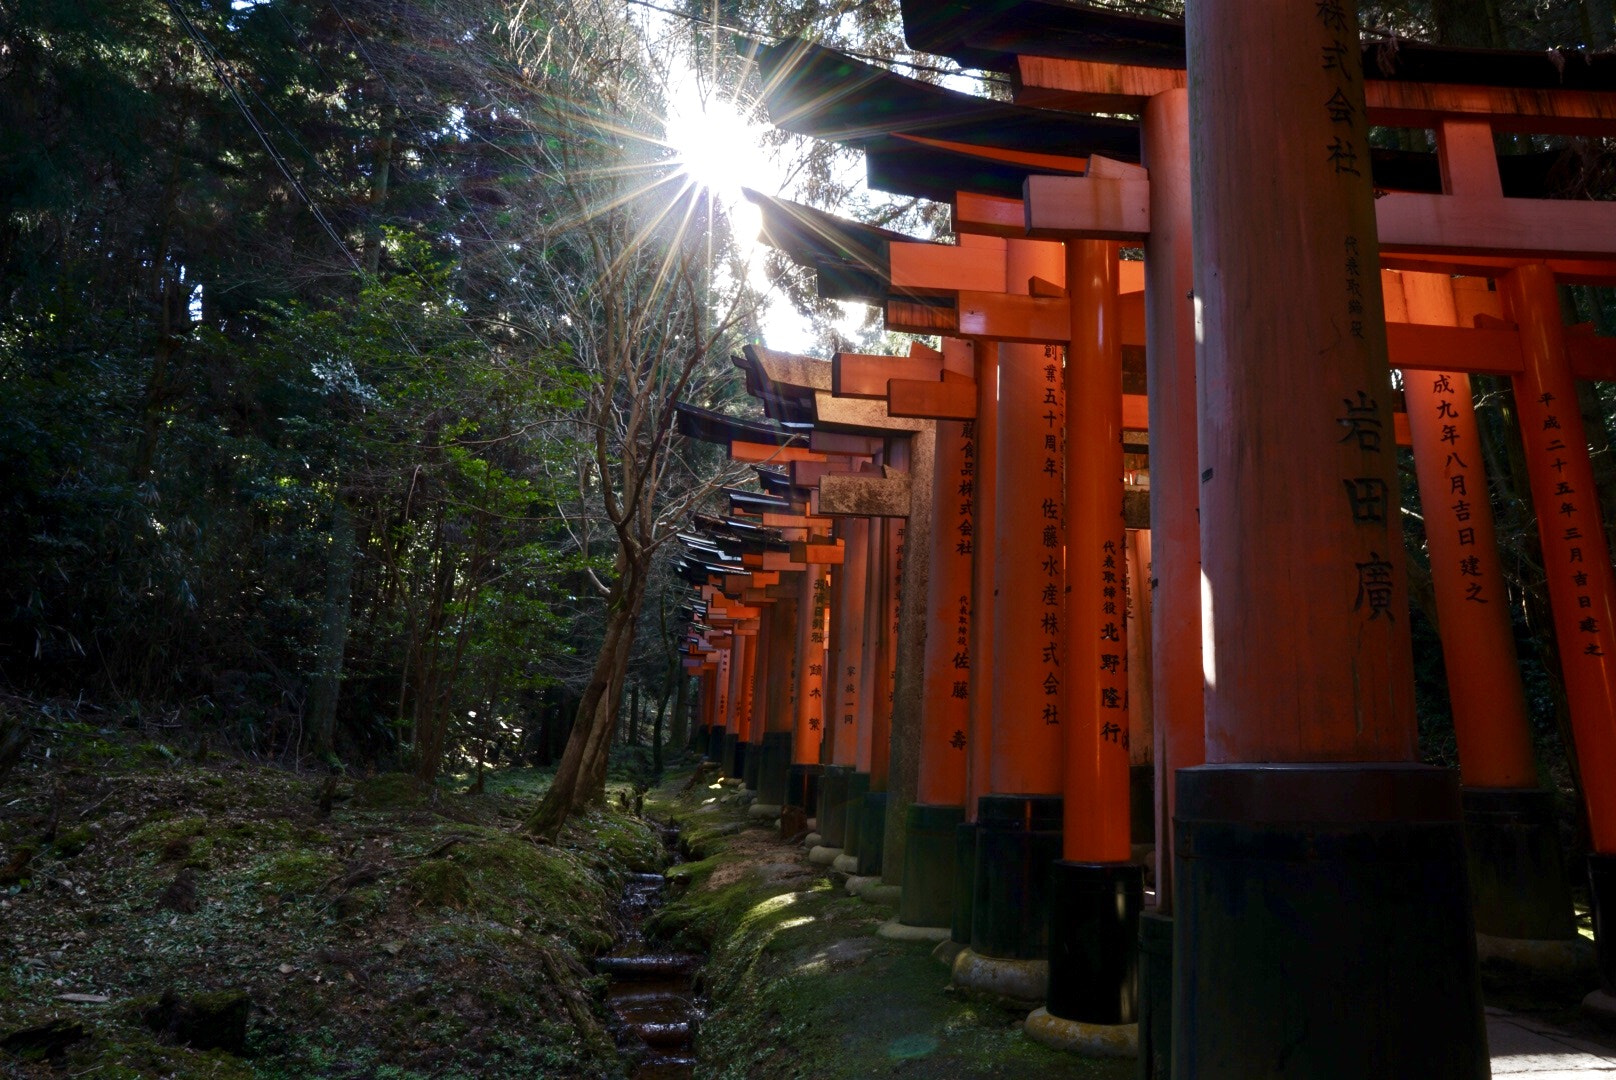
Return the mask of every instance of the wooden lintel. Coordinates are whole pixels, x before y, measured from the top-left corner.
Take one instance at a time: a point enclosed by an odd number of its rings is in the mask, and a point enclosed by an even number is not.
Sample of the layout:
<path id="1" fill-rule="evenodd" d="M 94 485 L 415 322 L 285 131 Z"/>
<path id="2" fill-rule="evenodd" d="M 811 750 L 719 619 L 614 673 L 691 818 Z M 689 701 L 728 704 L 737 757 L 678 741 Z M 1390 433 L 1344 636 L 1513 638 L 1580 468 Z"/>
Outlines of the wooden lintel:
<path id="1" fill-rule="evenodd" d="M 1616 202 L 1506 198 L 1485 198 L 1393 192 L 1376 200 L 1377 228 L 1382 251 L 1462 253 L 1527 256 L 1540 260 L 1553 257 L 1616 259 Z"/>
<path id="2" fill-rule="evenodd" d="M 794 486 L 812 489 L 816 488 L 824 476 L 835 474 L 857 474 L 857 468 L 841 462 L 830 462 L 796 462 L 791 465 L 791 478 Z M 810 513 L 814 512 L 810 503 Z"/>
<path id="3" fill-rule="evenodd" d="M 886 397 L 886 384 L 891 379 L 937 379 L 941 370 L 941 358 L 888 356 L 848 353 L 837 353 L 832 358 L 832 394 L 838 397 L 882 399 Z"/>
<path id="4" fill-rule="evenodd" d="M 948 381 L 900 379 L 890 379 L 887 385 L 887 406 L 890 414 L 897 416 L 963 420 L 975 418 L 976 413 L 976 385 L 974 380 L 957 379 Z"/>
<path id="5" fill-rule="evenodd" d="M 751 576 L 751 585 L 754 587 L 760 587 L 777 584 L 779 583 L 780 577 L 779 572 L 756 571 Z"/>
<path id="6" fill-rule="evenodd" d="M 1046 298 L 999 293 L 960 291 L 957 303 L 957 335 L 1003 341 L 1035 344 L 1066 343 L 1070 337 L 1070 304 L 1063 298 Z"/>
<path id="7" fill-rule="evenodd" d="M 896 291 L 950 290 L 969 288 L 991 291 L 1005 291 L 1004 261 L 1002 255 L 997 259 L 977 246 L 970 247 L 918 242 L 893 242 L 888 245 L 891 287 Z"/>
<path id="8" fill-rule="evenodd" d="M 743 602 L 754 605 L 765 605 L 774 603 L 776 598 L 771 592 L 769 587 L 754 587 L 742 590 L 741 598 Z"/>
<path id="9" fill-rule="evenodd" d="M 1478 329 L 1388 321 L 1387 326 L 1389 363 L 1391 367 L 1409 370 L 1461 371 L 1473 373 L 1508 375 L 1519 374 L 1524 367 L 1519 334 L 1511 329 Z"/>
<path id="10" fill-rule="evenodd" d="M 800 596 L 801 590 L 800 586 L 796 584 L 777 584 L 766 587 L 766 595 L 772 600 L 791 600 L 796 599 Z"/>
<path id="11" fill-rule="evenodd" d="M 749 570 L 758 570 L 763 569 L 763 560 L 762 553 L 758 552 L 741 552 L 741 562 L 743 567 Z"/>
<path id="12" fill-rule="evenodd" d="M 1498 130 L 1571 135 L 1616 135 L 1616 92 L 1500 87 L 1396 81 L 1370 80 L 1364 83 L 1368 123 L 1392 127 L 1433 128 L 1444 116 L 1484 119 Z M 1184 70 L 1020 55 L 1017 104 L 1082 112 L 1140 113 L 1149 97 L 1186 85 Z"/>
<path id="13" fill-rule="evenodd" d="M 806 565 L 793 559 L 789 552 L 763 552 L 764 570 L 798 571 L 807 569 Z"/>
<path id="14" fill-rule="evenodd" d="M 791 548 L 791 555 L 793 559 L 808 565 L 842 565 L 845 560 L 845 546 L 843 541 L 838 539 L 832 542 L 795 544 Z"/>
<path id="15" fill-rule="evenodd" d="M 1024 189 L 1026 236 L 1058 239 L 1073 238 L 1136 241 L 1149 233 L 1149 180 L 1032 175 L 1027 178 Z"/>
<path id="16" fill-rule="evenodd" d="M 793 528 L 824 532 L 830 530 L 834 523 L 831 519 L 804 514 L 765 513 L 762 518 L 764 526 L 770 528 Z"/>
<path id="17" fill-rule="evenodd" d="M 822 462 L 827 460 L 824 454 L 814 452 L 806 446 L 798 445 L 780 446 L 736 440 L 730 443 L 730 460 L 739 463 L 759 463 L 782 464 L 800 461 L 811 461 Z"/>
<path id="18" fill-rule="evenodd" d="M 1605 285 L 1616 284 L 1616 259 L 1572 259 L 1517 257 L 1462 253 L 1450 251 L 1427 253 L 1405 252 L 1390 252 L 1382 250 L 1380 263 L 1383 269 L 1481 277 L 1497 277 L 1526 262 L 1541 262 L 1547 264 L 1558 283 L 1566 284 Z"/>
<path id="19" fill-rule="evenodd" d="M 910 482 L 906 475 L 886 477 L 842 475 L 827 475 L 821 479 L 817 508 L 819 513 L 838 516 L 908 517 L 910 508 Z"/>
<path id="20" fill-rule="evenodd" d="M 881 439 L 851 433 L 827 431 L 815 429 L 810 432 L 809 440 L 810 448 L 817 452 L 832 454 L 841 454 L 867 457 L 880 452 L 883 447 Z"/>
<path id="21" fill-rule="evenodd" d="M 1017 238 L 1024 238 L 1026 234 L 1025 209 L 1021 200 L 957 191 L 953 205 L 952 220 L 955 233 Z"/>

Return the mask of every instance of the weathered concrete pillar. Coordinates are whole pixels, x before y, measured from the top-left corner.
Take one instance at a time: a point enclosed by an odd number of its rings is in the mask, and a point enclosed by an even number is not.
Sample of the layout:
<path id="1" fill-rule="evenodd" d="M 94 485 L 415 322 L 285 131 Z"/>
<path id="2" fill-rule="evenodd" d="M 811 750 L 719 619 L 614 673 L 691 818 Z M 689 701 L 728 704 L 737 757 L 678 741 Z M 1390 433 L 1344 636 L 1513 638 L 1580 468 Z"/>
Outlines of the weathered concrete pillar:
<path id="1" fill-rule="evenodd" d="M 933 552 L 934 494 L 938 481 L 936 424 L 929 424 L 906 439 L 910 493 L 909 515 L 903 522 L 903 555 L 897 600 L 894 677 L 881 866 L 882 883 L 896 887 L 903 885 L 907 851 L 907 823 L 919 781 L 924 720 L 925 660 L 928 633 L 927 604 Z"/>
<path id="2" fill-rule="evenodd" d="M 1487 1064 L 1456 775 L 1418 764 L 1388 369 L 1356 11 L 1346 0 L 1198 0 L 1187 8 L 1198 350 L 1206 765 L 1177 772 L 1173 1074 L 1202 1080 L 1384 1076 L 1485 1077 Z"/>

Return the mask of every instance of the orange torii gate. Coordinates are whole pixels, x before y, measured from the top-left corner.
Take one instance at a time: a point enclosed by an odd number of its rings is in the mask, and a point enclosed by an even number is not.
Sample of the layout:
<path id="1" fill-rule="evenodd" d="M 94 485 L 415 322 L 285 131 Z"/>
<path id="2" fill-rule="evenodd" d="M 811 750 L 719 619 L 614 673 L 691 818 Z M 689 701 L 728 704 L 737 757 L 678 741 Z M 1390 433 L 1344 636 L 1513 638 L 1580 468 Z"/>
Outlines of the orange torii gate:
<path id="1" fill-rule="evenodd" d="M 1441 262 L 1432 263 L 1428 258 L 1416 264 L 1422 269 L 1452 267 L 1484 272 L 1499 268 L 1498 260 L 1484 256 L 1479 259 L 1466 253 L 1466 244 L 1475 246 L 1471 249 L 1487 252 L 1499 250 L 1498 236 L 1480 232 L 1471 225 L 1477 214 L 1499 210 L 1499 206 L 1472 203 L 1464 207 L 1454 203 L 1423 203 L 1414 214 L 1405 213 L 1398 225 L 1409 232 L 1417 232 L 1426 220 L 1435 221 L 1443 234 L 1434 245 L 1467 254 L 1460 266 L 1455 266 L 1452 254 L 1443 255 Z M 1394 364 L 1399 358 L 1399 344 L 1406 346 L 1412 343 L 1427 349 L 1439 341 L 1444 345 L 1442 360 L 1450 362 L 1456 350 L 1461 350 L 1467 361 L 1502 365 L 1496 368 L 1480 367 L 1479 370 L 1499 370 L 1529 374 L 1522 359 L 1515 359 L 1513 368 L 1506 366 L 1510 363 L 1509 356 L 1499 357 L 1494 349 L 1475 349 L 1481 342 L 1481 336 L 1473 332 L 1439 335 L 1425 332 L 1426 327 L 1408 326 L 1391 335 Z M 1180 357 L 1188 353 L 1187 344 L 1191 339 L 1189 334 L 1183 332 L 1187 327 L 1190 305 L 1175 301 L 1178 296 L 1188 297 L 1190 291 L 1186 289 L 1158 289 L 1155 296 L 1162 301 L 1152 317 L 1153 339 L 1171 341 L 1175 338 L 1182 343 L 1177 351 Z M 1171 242 L 1174 246 L 1163 249 L 1173 254 L 1173 258 L 1160 259 L 1164 273 L 1170 270 L 1179 284 L 1187 285 L 1187 232 L 1180 226 L 1176 236 L 1160 236 L 1168 230 L 1159 229 L 1150 235 L 1147 244 L 1158 238 Z M 1174 110 L 1171 97 L 1150 102 L 1150 108 L 1145 110 L 1147 131 L 1152 121 L 1152 112 L 1159 126 L 1170 132 L 1175 125 L 1183 132 L 1182 110 Z M 1604 271 L 1583 257 L 1579 260 L 1556 259 L 1551 265 L 1552 269 L 1561 274 L 1563 279 L 1597 280 Z M 1554 252 L 1561 255 L 1586 256 L 1592 252 L 1596 254 L 1597 241 L 1590 240 L 1586 232 L 1580 237 L 1576 237 L 1574 229 L 1555 241 L 1562 246 Z M 1516 232 L 1517 237 L 1525 237 L 1531 228 L 1540 226 L 1547 219 L 1541 207 L 1517 209 L 1517 216 L 1524 224 Z M 1176 394 L 1177 403 L 1193 402 L 1193 368 L 1189 368 L 1189 379 L 1175 375 L 1176 386 L 1189 392 Z M 1159 173 L 1158 181 L 1169 180 L 1168 172 L 1173 156 L 1173 147 L 1168 147 L 1151 166 Z M 1190 497 L 1183 505 L 1193 508 L 1194 483 L 1178 483 L 1173 493 L 1174 484 L 1165 485 L 1171 493 Z M 1147 185 L 1146 205 L 1155 210 L 1157 196 L 1170 195 L 1168 191 L 1160 190 L 1167 185 L 1159 184 Z M 1181 197 L 1176 208 L 1171 206 L 1165 208 L 1175 214 L 1181 226 L 1188 221 L 1187 200 Z M 1602 364 L 1579 364 L 1574 357 L 1569 365 L 1572 371 L 1581 370 L 1584 374 L 1603 370 Z M 1438 369 L 1460 366 L 1452 363 L 1434 363 L 1429 361 L 1423 364 L 1410 362 L 1400 365 L 1409 368 L 1418 366 Z M 1187 466 L 1183 471 L 1185 475 L 1193 476 L 1196 462 L 1192 456 L 1181 454 L 1177 458 Z M 1123 223 L 1130 234 L 1138 234 L 1138 215 L 1134 214 L 1132 219 Z M 1165 622 L 1181 629 L 1185 620 L 1157 618 L 1156 625 L 1160 628 Z M 1444 129 L 1445 146 L 1450 148 L 1455 142 L 1455 129 Z M 1159 382 L 1154 377 L 1153 364 L 1152 393 L 1152 411 L 1157 407 L 1156 390 Z M 1591 223 L 1603 211 L 1597 211 L 1591 216 L 1579 209 L 1573 216 L 1587 217 Z M 1156 335 L 1153 329 L 1158 326 L 1178 331 L 1170 335 Z M 1027 213 L 1030 221 L 1032 204 L 1036 202 L 1029 184 Z M 1552 420 L 1558 425 L 1561 419 L 1557 414 L 1549 413 L 1540 418 L 1546 423 Z M 1169 672 L 1191 670 L 1187 664 L 1180 664 L 1175 668 L 1169 665 Z M 1187 175 L 1187 155 L 1179 155 L 1179 161 L 1185 166 L 1180 176 Z M 1574 111 L 1569 107 L 1556 114 L 1562 120 Z M 1162 463 L 1153 461 L 1159 481 L 1162 475 Z M 1178 432 L 1194 432 L 1192 424 L 1186 427 L 1176 426 Z M 1177 518 L 1180 522 L 1189 523 L 1189 515 L 1180 513 Z M 1578 624 L 1580 632 L 1592 633 L 1596 631 L 1582 629 L 1588 624 L 1584 621 Z M 1157 558 L 1157 576 L 1159 581 L 1161 555 L 1158 547 Z M 1187 184 L 1178 181 L 1180 192 L 1187 191 Z M 1164 436 L 1169 425 L 1157 424 Z M 1381 233 L 1385 234 L 1385 215 L 1382 215 Z M 1197 649 L 1195 668 L 1199 668 L 1200 657 Z M 1560 350 L 1563 369 L 1566 350 Z M 1194 741 L 1199 742 L 1199 732 L 1192 732 Z M 1156 484 L 1153 488 L 1153 501 L 1157 489 L 1164 485 Z M 1180 590 L 1178 595 L 1187 597 L 1188 590 Z M 1158 143 L 1158 147 L 1168 146 L 1165 139 Z M 1577 579 L 1573 573 L 1568 580 L 1575 584 Z M 1490 146 L 1486 158 L 1491 165 Z M 1419 242 L 1429 244 L 1433 242 L 1428 238 Z M 1157 688 L 1162 687 L 1162 680 L 1158 677 Z M 1117 88 L 1114 84 L 1111 88 L 1114 97 Z M 927 328 L 942 328 L 938 323 Z M 960 227 L 960 218 L 957 214 L 956 225 Z M 1551 483 L 1547 486 L 1551 489 L 1559 485 Z M 1600 620 L 1595 619 L 1594 626 L 1601 625 Z M 1360 302 L 1359 311 L 1361 315 L 1364 305 Z M 1601 562 L 1607 562 L 1601 551 Z M 1609 235 L 1608 228 L 1603 231 L 1603 235 Z M 1178 549 L 1183 551 L 1183 544 L 1178 544 Z M 1543 404 L 1552 404 L 1552 398 Z M 1147 146 L 1147 158 L 1151 156 Z M 1178 370 L 1186 370 L 1180 364 Z M 960 326 L 956 321 L 954 330 Z M 1590 107 L 1589 112 L 1598 112 Z M 1568 242 L 1566 236 L 1573 237 Z M 1602 235 L 1596 231 L 1593 235 Z"/>

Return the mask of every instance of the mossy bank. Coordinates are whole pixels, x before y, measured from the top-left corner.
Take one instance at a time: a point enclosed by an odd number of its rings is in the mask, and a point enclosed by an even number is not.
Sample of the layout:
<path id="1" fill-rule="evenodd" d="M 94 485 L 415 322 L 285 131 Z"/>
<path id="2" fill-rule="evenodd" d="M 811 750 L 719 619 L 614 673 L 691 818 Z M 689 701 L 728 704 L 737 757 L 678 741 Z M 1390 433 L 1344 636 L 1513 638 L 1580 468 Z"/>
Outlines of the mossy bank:
<path id="1" fill-rule="evenodd" d="M 660 869 L 666 856 L 658 834 L 643 820 L 606 809 L 574 821 L 555 845 L 535 843 L 516 831 L 548 777 L 523 770 L 489 774 L 483 793 L 423 787 L 401 774 L 337 782 L 221 757 L 158 753 L 101 730 L 68 728 L 52 733 L 0 788 L 0 1076 L 190 1077 L 613 1077 L 622 1075 L 589 957 L 608 948 L 617 932 L 616 905 L 627 873 Z"/>
<path id="2" fill-rule="evenodd" d="M 947 970 L 931 956 L 931 945 L 881 939 L 875 930 L 893 911 L 845 894 L 840 881 L 807 862 L 802 849 L 785 844 L 775 830 L 756 823 L 722 786 L 699 786 L 683 795 L 670 783 L 652 799 L 655 812 L 679 820 L 692 861 L 671 871 L 675 897 L 654 919 L 654 930 L 711 956 L 702 976 L 710 1013 L 698 1036 L 698 1079 L 861 1080 L 874 1076 L 971 1080 L 991 1077 L 1132 1079 L 1138 1066 L 1132 1061 L 1086 1059 L 1048 1049 L 1023 1036 L 1024 1014 L 952 993 Z"/>

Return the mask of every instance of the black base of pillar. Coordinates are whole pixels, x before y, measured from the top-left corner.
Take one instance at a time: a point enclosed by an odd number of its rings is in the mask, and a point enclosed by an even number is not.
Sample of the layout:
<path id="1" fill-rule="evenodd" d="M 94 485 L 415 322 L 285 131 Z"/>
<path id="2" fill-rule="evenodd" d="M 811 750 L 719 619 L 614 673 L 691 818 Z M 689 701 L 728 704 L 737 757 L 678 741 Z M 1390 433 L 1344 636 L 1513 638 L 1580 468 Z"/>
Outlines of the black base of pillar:
<path id="1" fill-rule="evenodd" d="M 974 888 L 978 825 L 974 822 L 963 822 L 957 828 L 955 834 L 955 847 L 952 928 L 951 940 L 962 947 L 970 945 L 974 906 Z"/>
<path id="2" fill-rule="evenodd" d="M 768 806 L 780 807 L 786 803 L 787 780 L 795 735 L 789 731 L 764 732 L 758 748 L 759 763 L 755 788 L 757 802 Z"/>
<path id="3" fill-rule="evenodd" d="M 1616 855 L 1593 853 L 1588 856 L 1588 874 L 1598 970 L 1602 989 L 1608 994 L 1616 994 Z"/>
<path id="4" fill-rule="evenodd" d="M 857 858 L 862 840 L 862 828 L 864 821 L 863 807 L 868 790 L 870 777 L 868 773 L 854 771 L 848 775 L 848 780 L 842 849 L 844 855 Z"/>
<path id="5" fill-rule="evenodd" d="M 1099 1025 L 1123 1025 L 1136 1023 L 1138 992 L 1138 925 L 1143 903 L 1142 869 L 1133 863 L 1083 863 L 1057 860 L 1049 872 L 1049 975 L 1047 1011 L 1057 1018 Z"/>
<path id="6" fill-rule="evenodd" d="M 858 860 L 858 875 L 863 876 L 875 876 L 881 874 L 884 843 L 887 792 L 867 792 L 864 797 L 859 846 L 856 853 Z"/>
<path id="7" fill-rule="evenodd" d="M 1131 842 L 1136 845 L 1154 845 L 1156 841 L 1155 830 L 1155 772 L 1153 764 L 1130 766 L 1130 802 Z"/>
<path id="8" fill-rule="evenodd" d="M 1461 799 L 1477 932 L 1498 937 L 1535 940 L 1569 939 L 1576 936 L 1572 903 L 1554 817 L 1553 796 L 1541 789 L 1461 788 Z"/>
<path id="9" fill-rule="evenodd" d="M 906 818 L 906 839 L 898 919 L 905 925 L 925 927 L 950 927 L 952 919 L 957 839 L 956 834 L 964 818 L 964 806 L 913 803 L 909 806 Z"/>
<path id="10" fill-rule="evenodd" d="M 817 817 L 819 785 L 823 767 L 817 764 L 792 764 L 789 768 L 785 801 L 784 805 L 796 806 L 803 809 L 807 817 L 812 818 Z"/>
<path id="11" fill-rule="evenodd" d="M 1415 764 L 1213 765 L 1179 770 L 1175 849 L 1173 1076 L 1210 1080 L 1329 1080 L 1375 1076 L 1478 1080 L 1490 1076 L 1456 774 Z"/>
<path id="12" fill-rule="evenodd" d="M 1139 1080 L 1170 1080 L 1172 1016 L 1172 948 L 1173 920 L 1171 916 L 1144 911 L 1139 920 L 1139 979 L 1138 1018 Z"/>
<path id="13" fill-rule="evenodd" d="M 760 752 L 760 744 L 747 742 L 739 744 L 742 755 L 739 774 L 743 780 L 743 789 L 755 792 L 757 789 L 758 779 L 762 756 Z"/>
<path id="14" fill-rule="evenodd" d="M 853 771 L 852 766 L 838 765 L 825 765 L 820 780 L 820 804 L 818 816 L 818 824 L 823 846 L 839 848 L 844 846 L 846 819 L 848 783 Z"/>
<path id="15" fill-rule="evenodd" d="M 739 741 L 738 736 L 732 733 L 726 733 L 722 739 L 720 759 L 722 773 L 727 778 L 741 778 L 745 760 L 745 744 Z"/>
<path id="16" fill-rule="evenodd" d="M 1062 800 L 1059 796 L 994 794 L 981 796 L 979 802 L 970 948 L 978 955 L 998 959 L 1045 959 L 1047 952 L 1049 866 L 1060 858 L 1062 847 Z"/>
<path id="17" fill-rule="evenodd" d="M 724 741 L 726 733 L 722 726 L 716 725 L 708 733 L 708 742 L 705 753 L 706 757 L 722 765 L 724 761 Z"/>

